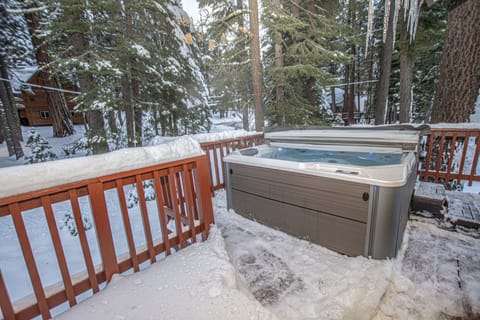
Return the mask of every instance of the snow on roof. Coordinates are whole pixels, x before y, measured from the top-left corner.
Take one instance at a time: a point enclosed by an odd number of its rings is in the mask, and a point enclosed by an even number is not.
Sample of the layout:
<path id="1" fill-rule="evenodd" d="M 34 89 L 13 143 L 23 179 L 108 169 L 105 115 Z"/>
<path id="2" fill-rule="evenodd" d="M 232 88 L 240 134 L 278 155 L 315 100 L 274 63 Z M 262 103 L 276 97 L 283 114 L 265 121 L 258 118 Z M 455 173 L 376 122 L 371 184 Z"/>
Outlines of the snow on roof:
<path id="1" fill-rule="evenodd" d="M 236 272 L 229 260 L 224 241 L 219 230 L 213 225 L 207 241 L 194 244 L 176 253 L 138 273 L 125 277 L 116 274 L 104 290 L 60 315 L 57 319 L 188 319 L 202 319 L 206 320 L 217 319 L 239 319 L 274 320 L 278 318 L 252 298 L 248 297 L 237 288 Z"/>
<path id="2" fill-rule="evenodd" d="M 15 69 L 11 69 L 10 71 L 10 75 L 12 82 L 12 87 L 14 91 L 14 93 L 21 93 L 22 85 L 22 83 L 27 83 L 37 71 L 39 67 L 35 66 L 32 66 L 28 67 Z"/>
<path id="3" fill-rule="evenodd" d="M 167 143 L 155 146 L 135 148 L 128 148 L 94 156 L 74 158 L 28 165 L 3 168 L 0 169 L 0 197 L 4 197 L 29 192 L 40 189 L 96 177 L 153 165 L 164 163 L 175 160 L 183 159 L 204 154 L 198 142 L 188 136 L 184 136 Z"/>

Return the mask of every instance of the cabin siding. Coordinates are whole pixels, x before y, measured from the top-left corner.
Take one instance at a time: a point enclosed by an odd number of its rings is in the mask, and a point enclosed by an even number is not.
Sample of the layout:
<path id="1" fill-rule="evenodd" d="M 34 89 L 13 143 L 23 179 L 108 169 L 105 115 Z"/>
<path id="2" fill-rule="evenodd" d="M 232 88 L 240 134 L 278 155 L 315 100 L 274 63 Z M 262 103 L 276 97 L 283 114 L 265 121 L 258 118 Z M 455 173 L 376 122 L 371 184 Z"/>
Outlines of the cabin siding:
<path id="1" fill-rule="evenodd" d="M 42 118 L 41 113 L 44 111 L 48 112 L 49 110 L 45 89 L 32 87 L 30 91 L 22 91 L 21 95 L 23 107 L 18 110 L 19 115 L 22 125 L 37 126 L 52 125 L 52 117 Z M 64 93 L 69 110 L 73 113 L 72 120 L 74 124 L 81 124 L 84 122 L 83 113 L 74 111 L 75 103 L 72 101 L 75 95 L 66 93 Z M 39 73 L 37 71 L 28 82 L 30 84 L 43 85 L 39 77 Z M 75 90 L 74 86 L 64 83 L 63 88 L 67 90 Z"/>

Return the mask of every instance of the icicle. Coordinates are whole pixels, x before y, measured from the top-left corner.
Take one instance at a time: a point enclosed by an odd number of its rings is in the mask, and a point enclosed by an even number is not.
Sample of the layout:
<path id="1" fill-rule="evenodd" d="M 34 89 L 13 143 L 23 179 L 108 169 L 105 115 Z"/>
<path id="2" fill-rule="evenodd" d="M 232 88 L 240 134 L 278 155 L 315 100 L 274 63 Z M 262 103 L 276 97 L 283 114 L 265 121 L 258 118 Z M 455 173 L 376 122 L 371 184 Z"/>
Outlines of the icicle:
<path id="1" fill-rule="evenodd" d="M 401 0 L 394 0 L 395 2 L 394 18 L 392 34 L 393 34 L 392 41 L 393 42 L 392 46 L 394 47 L 395 45 L 396 35 L 396 31 L 398 19 L 398 15 L 400 10 L 401 4 Z"/>
<path id="2" fill-rule="evenodd" d="M 373 31 L 374 10 L 374 0 L 370 0 L 369 3 L 368 14 L 367 33 L 365 49 L 365 58 L 368 55 L 369 43 L 372 37 Z"/>
<path id="3" fill-rule="evenodd" d="M 410 5 L 408 9 L 408 17 L 407 26 L 409 33 L 410 37 L 410 41 L 411 43 L 414 41 L 418 24 L 418 20 L 420 15 L 420 9 L 424 1 L 425 0 L 410 0 Z"/>
<path id="4" fill-rule="evenodd" d="M 390 12 L 391 0 L 385 0 L 385 11 L 384 15 L 383 34 L 383 43 L 385 43 L 388 29 L 389 13 Z"/>

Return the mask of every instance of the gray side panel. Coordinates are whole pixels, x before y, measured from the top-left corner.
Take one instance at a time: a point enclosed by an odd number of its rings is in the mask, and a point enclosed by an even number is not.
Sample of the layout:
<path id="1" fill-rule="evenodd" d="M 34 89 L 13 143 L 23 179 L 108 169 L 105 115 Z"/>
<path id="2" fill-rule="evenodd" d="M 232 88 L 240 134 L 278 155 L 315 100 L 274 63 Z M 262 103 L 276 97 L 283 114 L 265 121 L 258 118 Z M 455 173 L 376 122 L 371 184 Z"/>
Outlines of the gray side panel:
<path id="1" fill-rule="evenodd" d="M 408 213 L 409 205 L 413 191 L 416 176 L 414 171 L 409 178 L 406 185 L 396 188 L 373 187 L 376 189 L 374 196 L 376 200 L 373 208 L 374 214 L 370 232 L 371 234 L 368 254 L 374 258 L 382 259 L 388 257 L 395 257 L 401 245 L 405 228 L 408 218 Z"/>
<path id="2" fill-rule="evenodd" d="M 256 195 L 232 189 L 232 205 L 235 211 L 240 214 L 269 226 L 279 229 L 287 233 L 313 242 L 329 248 L 352 256 L 363 255 L 366 232 L 366 224 L 358 222 L 287 204 L 260 197 Z"/>
<path id="3" fill-rule="evenodd" d="M 366 223 L 368 216 L 368 202 L 362 199 L 363 194 L 370 191 L 369 185 L 298 173 L 251 166 L 247 166 L 231 163 L 228 168 L 233 171 L 229 174 L 228 181 L 230 182 L 232 190 L 237 190 L 246 192 L 270 199 L 297 206 L 338 216 L 357 221 Z"/>

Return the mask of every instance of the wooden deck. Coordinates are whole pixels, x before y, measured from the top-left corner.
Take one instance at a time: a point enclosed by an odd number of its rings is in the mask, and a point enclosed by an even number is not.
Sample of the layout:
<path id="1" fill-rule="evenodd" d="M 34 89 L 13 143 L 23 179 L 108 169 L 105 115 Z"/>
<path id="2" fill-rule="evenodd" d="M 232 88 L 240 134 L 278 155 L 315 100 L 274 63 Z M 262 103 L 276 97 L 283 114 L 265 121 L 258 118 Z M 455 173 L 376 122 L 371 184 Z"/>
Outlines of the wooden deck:
<path id="1" fill-rule="evenodd" d="M 480 194 L 469 193 L 456 191 L 445 190 L 444 185 L 425 182 L 418 182 L 415 191 L 415 195 L 412 204 L 412 208 L 414 212 L 422 212 L 422 215 L 430 214 L 435 217 L 444 219 L 444 220 L 453 224 L 476 229 L 480 228 Z"/>

